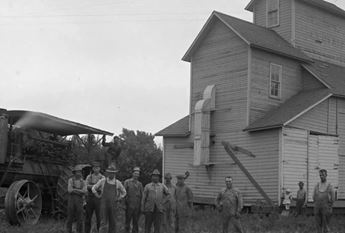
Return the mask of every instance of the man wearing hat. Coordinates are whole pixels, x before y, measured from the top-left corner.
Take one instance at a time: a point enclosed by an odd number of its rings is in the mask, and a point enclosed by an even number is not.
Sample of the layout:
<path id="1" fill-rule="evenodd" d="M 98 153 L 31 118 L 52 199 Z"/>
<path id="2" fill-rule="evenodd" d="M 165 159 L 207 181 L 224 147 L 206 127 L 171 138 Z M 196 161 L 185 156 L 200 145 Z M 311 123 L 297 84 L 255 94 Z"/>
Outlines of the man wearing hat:
<path id="1" fill-rule="evenodd" d="M 100 180 L 105 177 L 100 173 L 100 164 L 97 160 L 92 163 L 92 169 L 93 173 L 88 175 L 86 179 L 86 183 L 88 192 L 87 191 L 86 206 L 85 229 L 85 233 L 90 233 L 91 227 L 91 223 L 93 212 L 95 212 L 96 218 L 97 227 L 97 231 L 99 231 L 101 218 L 100 213 L 100 198 L 95 196 L 92 192 L 92 187 Z"/>
<path id="2" fill-rule="evenodd" d="M 82 177 L 82 168 L 80 165 L 76 165 L 72 171 L 74 175 L 68 181 L 68 185 L 67 190 L 69 195 L 68 199 L 67 216 L 67 221 L 66 225 L 68 233 L 72 233 L 72 224 L 74 219 L 76 218 L 77 226 L 77 231 L 78 233 L 82 233 L 83 231 L 83 207 L 84 195 L 86 194 L 87 190 L 86 184 Z"/>
<path id="3" fill-rule="evenodd" d="M 331 183 L 327 182 L 327 170 L 323 169 L 322 168 L 319 172 L 320 180 L 316 185 L 314 189 L 313 197 L 314 203 L 314 214 L 317 226 L 318 233 L 326 233 L 330 232 L 329 225 L 332 212 L 333 202 L 334 204 L 335 198 L 335 194 L 334 189 Z"/>
<path id="4" fill-rule="evenodd" d="M 146 185 L 144 189 L 141 206 L 142 210 L 145 214 L 145 233 L 151 233 L 152 224 L 154 224 L 154 233 L 160 233 L 161 222 L 163 213 L 163 206 L 164 196 L 169 196 L 169 192 L 167 187 L 163 184 L 159 182 L 160 173 L 156 168 L 151 175 L 152 182 Z"/>
<path id="5" fill-rule="evenodd" d="M 243 207 L 243 203 L 241 194 L 239 190 L 233 187 L 233 180 L 231 176 L 227 176 L 226 178 L 225 176 L 225 182 L 226 186 L 218 195 L 216 201 L 216 206 L 221 215 L 223 228 L 223 233 L 225 233 L 229 232 L 228 227 L 229 227 L 229 223 L 232 219 L 236 232 L 240 233 L 244 232 L 241 224 L 240 217 L 240 213 Z"/>
<path id="6" fill-rule="evenodd" d="M 187 228 L 190 219 L 192 215 L 193 201 L 193 195 L 192 191 L 185 183 L 185 175 L 176 175 L 177 180 L 176 189 L 176 232 L 189 232 Z"/>
<path id="7" fill-rule="evenodd" d="M 117 170 L 114 166 L 110 166 L 106 171 L 106 175 L 107 177 L 100 180 L 92 187 L 92 191 L 96 197 L 101 198 L 101 220 L 100 233 L 116 233 L 116 219 L 117 201 L 118 201 L 126 196 L 126 191 L 120 181 L 116 179 L 116 174 Z"/>
<path id="8" fill-rule="evenodd" d="M 304 184 L 301 180 L 298 184 L 299 186 L 299 190 L 297 192 L 297 196 L 294 200 L 296 201 L 296 209 L 295 216 L 302 215 L 304 214 L 304 208 L 306 207 L 307 203 L 307 194 L 305 189 L 304 188 Z"/>
<path id="9" fill-rule="evenodd" d="M 126 233 L 130 233 L 130 224 L 132 220 L 132 233 L 138 233 L 138 224 L 140 213 L 140 209 L 142 196 L 143 188 L 142 184 L 138 179 L 140 175 L 140 169 L 139 167 L 135 167 L 132 174 L 132 178 L 125 180 L 124 185 L 125 188 L 127 193 L 126 198 L 126 214 L 125 227 Z"/>
<path id="10" fill-rule="evenodd" d="M 164 202 L 163 223 L 163 232 L 167 233 L 171 233 L 175 232 L 175 228 L 176 208 L 176 186 L 172 184 L 171 179 L 172 181 L 172 176 L 170 173 L 166 173 L 164 176 L 165 181 L 165 185 L 168 189 L 170 195 L 166 197 L 165 198 Z"/>

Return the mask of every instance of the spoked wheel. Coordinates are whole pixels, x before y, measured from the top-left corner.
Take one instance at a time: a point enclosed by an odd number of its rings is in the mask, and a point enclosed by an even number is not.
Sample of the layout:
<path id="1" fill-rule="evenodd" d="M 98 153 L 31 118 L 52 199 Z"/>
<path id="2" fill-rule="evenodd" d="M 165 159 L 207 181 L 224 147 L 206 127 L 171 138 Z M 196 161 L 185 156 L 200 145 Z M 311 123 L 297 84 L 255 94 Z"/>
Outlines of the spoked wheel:
<path id="1" fill-rule="evenodd" d="M 42 208 L 42 199 L 40 190 L 38 186 L 34 182 L 26 180 L 20 180 L 11 184 L 6 194 L 5 201 L 5 211 L 8 218 L 11 224 L 29 224 L 33 225 L 36 224 L 40 217 Z"/>

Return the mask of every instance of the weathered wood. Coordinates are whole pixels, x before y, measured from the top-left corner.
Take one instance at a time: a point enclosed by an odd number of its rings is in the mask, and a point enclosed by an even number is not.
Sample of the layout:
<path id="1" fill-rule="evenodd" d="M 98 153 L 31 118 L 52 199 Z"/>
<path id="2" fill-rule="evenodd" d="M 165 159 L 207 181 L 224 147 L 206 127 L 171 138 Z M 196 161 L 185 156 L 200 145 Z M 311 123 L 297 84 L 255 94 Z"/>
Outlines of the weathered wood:
<path id="1" fill-rule="evenodd" d="M 273 206 L 273 202 L 262 188 L 256 181 L 252 175 L 249 172 L 243 165 L 240 161 L 236 156 L 234 152 L 228 142 L 223 141 L 222 144 L 224 147 L 224 148 L 229 155 L 239 167 L 242 171 L 247 177 L 254 186 L 264 198 L 270 206 Z"/>

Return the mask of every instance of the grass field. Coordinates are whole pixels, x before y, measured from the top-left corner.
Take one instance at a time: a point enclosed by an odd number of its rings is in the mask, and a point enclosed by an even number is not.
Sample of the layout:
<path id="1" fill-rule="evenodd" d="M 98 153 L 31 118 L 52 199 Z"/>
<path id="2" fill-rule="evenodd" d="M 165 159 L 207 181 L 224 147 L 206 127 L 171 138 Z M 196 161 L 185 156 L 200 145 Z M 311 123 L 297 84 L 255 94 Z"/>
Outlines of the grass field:
<path id="1" fill-rule="evenodd" d="M 250 214 L 242 216 L 242 223 L 245 229 L 246 233 L 307 233 L 316 232 L 314 218 L 312 217 L 301 217 L 297 218 L 291 217 L 283 217 L 276 214 L 273 214 L 268 217 Z M 10 226 L 7 222 L 3 212 L 0 212 L 0 233 L 60 233 L 64 232 L 64 222 L 46 218 L 42 218 L 38 224 L 34 226 L 23 226 L 19 227 L 15 226 Z M 188 232 L 195 233 L 221 233 L 221 224 L 217 212 L 211 209 L 206 210 L 201 210 L 195 211 L 193 220 L 190 225 Z M 331 233 L 345 233 L 345 216 L 333 216 L 332 220 Z M 124 232 L 123 224 L 124 220 L 122 216 L 118 216 L 118 232 L 120 233 Z M 140 225 L 141 227 L 140 232 L 143 232 L 143 217 L 141 217 Z"/>

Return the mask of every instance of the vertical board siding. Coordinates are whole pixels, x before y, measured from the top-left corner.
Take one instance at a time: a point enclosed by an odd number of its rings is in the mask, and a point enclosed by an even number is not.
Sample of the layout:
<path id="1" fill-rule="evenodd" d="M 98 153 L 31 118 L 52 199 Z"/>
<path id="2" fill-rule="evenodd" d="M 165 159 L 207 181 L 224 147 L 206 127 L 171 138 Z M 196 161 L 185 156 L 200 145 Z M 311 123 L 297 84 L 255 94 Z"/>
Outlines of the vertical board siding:
<path id="1" fill-rule="evenodd" d="M 302 70 L 298 62 L 278 56 L 259 50 L 253 49 L 252 52 L 251 81 L 250 85 L 251 85 L 250 119 L 250 123 L 262 117 L 270 110 L 277 107 L 290 98 L 298 93 L 302 88 L 302 80 L 301 76 Z M 274 63 L 282 66 L 281 99 L 275 99 L 269 97 L 270 74 L 270 63 Z"/>
<path id="2" fill-rule="evenodd" d="M 301 1 L 296 1 L 296 47 L 298 47 L 305 51 L 310 57 L 337 64 L 345 65 L 345 41 L 344 39 L 345 35 L 345 19 L 337 16 L 305 3 Z"/>
<path id="3" fill-rule="evenodd" d="M 165 152 L 164 167 L 165 171 L 173 174 L 173 176 L 179 173 L 184 173 L 187 169 L 191 174 L 186 183 L 192 188 L 196 200 L 208 200 L 207 203 L 213 203 L 217 193 L 225 186 L 224 177 L 230 175 L 233 177 L 235 186 L 241 190 L 246 205 L 254 204 L 258 200 L 263 200 L 263 198 L 240 169 L 232 160 L 225 150 L 221 143 L 224 140 L 247 149 L 257 156 L 254 158 L 238 152 L 236 155 L 250 173 L 267 193 L 274 203 L 278 203 L 278 181 L 279 137 L 279 130 L 272 130 L 264 132 L 250 134 L 241 131 L 230 133 L 218 133 L 213 139 L 214 143 L 210 148 L 210 162 L 216 164 L 208 170 L 204 166 L 192 167 L 193 149 L 175 149 L 174 144 L 181 144 L 192 141 L 191 139 L 165 138 L 164 141 Z"/>
<path id="4" fill-rule="evenodd" d="M 296 196 L 298 188 L 297 182 L 304 181 L 308 194 L 308 200 L 312 201 L 313 190 L 319 179 L 319 169 L 326 169 L 328 172 L 328 181 L 331 182 L 334 187 L 338 188 L 339 182 L 339 176 L 338 167 L 339 163 L 338 148 L 338 137 L 334 136 L 310 135 L 308 131 L 306 130 L 290 128 L 284 128 L 283 133 L 283 137 L 284 149 L 282 155 L 282 164 L 283 162 L 282 171 L 282 188 L 285 189 L 290 188 L 294 196 Z"/>
<path id="5" fill-rule="evenodd" d="M 345 155 L 339 155 L 339 179 L 338 196 L 337 194 L 338 199 L 345 199 L 345 187 L 344 183 L 345 179 Z"/>
<path id="6" fill-rule="evenodd" d="M 315 185 L 319 182 L 319 169 L 326 169 L 328 174 L 327 179 L 337 190 L 339 186 L 339 159 L 338 150 L 339 146 L 338 141 L 338 137 L 332 136 L 309 135 L 309 162 L 308 171 L 309 175 L 308 190 L 308 200 L 312 201 L 312 196 Z"/>
<path id="7" fill-rule="evenodd" d="M 283 143 L 284 143 L 282 155 L 282 188 L 281 192 L 289 188 L 292 192 L 293 196 L 297 195 L 298 186 L 297 183 L 302 180 L 307 185 L 307 174 L 308 152 L 308 138 L 306 130 L 295 129 L 289 128 L 283 128 Z"/>
<path id="8" fill-rule="evenodd" d="M 279 26 L 272 27 L 271 29 L 275 31 L 279 34 L 286 40 L 291 43 L 292 35 L 292 24 L 291 26 L 292 18 L 291 20 L 292 14 L 292 5 L 291 0 L 279 0 Z M 266 27 L 266 0 L 259 0 L 261 1 L 256 1 L 254 7 L 254 23 L 261 26 Z"/>

